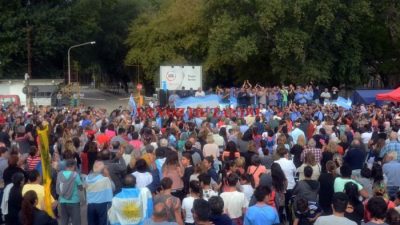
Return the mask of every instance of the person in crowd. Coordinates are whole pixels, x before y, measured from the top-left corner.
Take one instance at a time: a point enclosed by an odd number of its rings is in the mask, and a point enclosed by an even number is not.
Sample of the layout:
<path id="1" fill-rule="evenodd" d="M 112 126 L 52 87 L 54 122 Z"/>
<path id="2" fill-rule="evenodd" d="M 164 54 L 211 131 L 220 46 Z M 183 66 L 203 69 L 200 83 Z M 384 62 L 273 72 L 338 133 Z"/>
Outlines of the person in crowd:
<path id="1" fill-rule="evenodd" d="M 270 196 L 271 190 L 269 187 L 264 186 L 260 186 L 255 189 L 254 195 L 257 201 L 257 203 L 247 209 L 244 219 L 244 225 L 269 225 L 278 224 L 280 223 L 278 214 L 276 210 L 268 204 Z"/>
<path id="2" fill-rule="evenodd" d="M 96 161 L 94 165 L 91 173 L 86 177 L 85 182 L 86 195 L 87 207 L 87 217 L 88 225 L 107 225 L 107 212 L 108 208 L 111 203 L 113 195 L 113 190 L 114 186 L 112 182 L 108 171 L 102 161 Z"/>
<path id="3" fill-rule="evenodd" d="M 5 170 L 4 169 L 3 176 L 4 186 L 6 186 L 11 183 L 12 183 L 12 176 L 16 173 L 21 173 L 25 174 L 25 172 L 21 167 L 20 159 L 19 157 L 19 153 L 16 151 L 12 151 L 9 153 L 8 166 Z"/>
<path id="4" fill-rule="evenodd" d="M 313 225 L 339 225 L 337 224 L 346 225 L 356 225 L 358 224 L 348 219 L 344 216 L 349 200 L 348 196 L 344 193 L 342 192 L 338 192 L 333 195 L 332 200 L 332 206 L 333 214 L 328 216 L 320 216 Z"/>
<path id="5" fill-rule="evenodd" d="M 252 197 L 254 193 L 254 189 L 252 185 L 251 184 L 251 177 L 247 174 L 241 174 L 240 181 L 240 189 L 245 195 L 248 201 L 250 202 L 251 198 Z M 260 181 L 261 179 L 261 178 L 263 174 L 260 174 Z"/>
<path id="6" fill-rule="evenodd" d="M 217 159 L 219 156 L 219 147 L 214 141 L 213 134 L 211 132 L 207 134 L 206 140 L 207 144 L 204 145 L 203 149 L 203 153 L 204 157 L 211 156 L 213 156 L 214 159 Z"/>
<path id="7" fill-rule="evenodd" d="M 211 220 L 210 222 L 211 208 L 209 202 L 203 199 L 196 199 L 193 204 L 193 216 L 195 223 L 195 225 L 212 225 Z"/>
<path id="8" fill-rule="evenodd" d="M 44 208 L 44 197 L 45 195 L 44 186 L 40 184 L 41 182 L 41 178 L 39 173 L 37 170 L 33 170 L 28 172 L 27 180 L 28 182 L 23 186 L 22 191 L 22 195 L 31 190 L 36 192 L 38 203 L 37 205 L 38 209 L 43 210 Z M 57 202 L 54 199 L 52 195 L 51 197 L 51 201 L 53 208 L 53 209 L 57 206 Z"/>
<path id="9" fill-rule="evenodd" d="M 276 163 L 280 165 L 280 167 L 284 173 L 285 177 L 287 181 L 286 190 L 284 198 L 285 200 L 284 204 L 287 218 L 286 218 L 289 223 L 293 222 L 292 221 L 292 217 L 291 210 L 289 206 L 289 202 L 292 196 L 293 189 L 296 183 L 294 177 L 296 172 L 296 168 L 292 160 L 289 160 L 288 150 L 284 147 L 278 147 L 277 152 L 278 157 L 279 155 L 279 160 L 275 161 Z"/>
<path id="10" fill-rule="evenodd" d="M 326 172 L 326 164 L 329 160 L 333 160 L 334 155 L 338 152 L 338 146 L 336 141 L 332 140 L 330 140 L 327 145 L 324 145 L 322 151 L 323 149 L 322 156 L 320 163 L 321 167 L 321 172 Z"/>
<path id="11" fill-rule="evenodd" d="M 389 225 L 395 225 L 399 224 L 400 220 L 400 214 L 397 209 L 388 209 L 388 210 L 386 214 L 386 218 L 385 222 Z"/>
<path id="12" fill-rule="evenodd" d="M 23 195 L 23 199 L 21 204 L 20 219 L 22 225 L 58 225 L 57 220 L 51 217 L 45 212 L 37 208 L 36 207 L 36 206 L 38 202 L 38 197 L 36 193 L 36 192 L 31 190 L 27 192 Z"/>
<path id="13" fill-rule="evenodd" d="M 378 197 L 374 197 L 370 199 L 369 199 L 367 204 L 367 208 L 371 216 L 371 220 L 367 223 L 364 224 L 367 225 L 372 225 L 381 224 L 386 225 L 388 224 L 384 222 L 385 220 L 387 209 L 388 207 L 386 202 L 382 198 Z"/>
<path id="14" fill-rule="evenodd" d="M 190 177 L 194 172 L 194 168 L 192 164 L 192 157 L 191 153 L 187 152 L 183 152 L 185 153 L 182 153 L 181 162 L 182 167 L 183 165 L 184 171 L 182 179 L 184 184 L 184 193 L 187 194 L 189 193 L 189 187 Z"/>
<path id="15" fill-rule="evenodd" d="M 135 168 L 136 171 L 131 174 L 136 177 L 136 187 L 139 188 L 147 187 L 149 185 L 153 182 L 153 177 L 149 171 L 148 165 L 144 159 L 140 159 L 136 161 Z"/>
<path id="16" fill-rule="evenodd" d="M 224 162 L 229 161 L 233 161 L 241 156 L 240 152 L 238 150 L 235 142 L 231 141 L 230 140 L 227 144 L 226 149 L 223 151 L 222 156 L 222 161 Z"/>
<path id="17" fill-rule="evenodd" d="M 305 148 L 305 136 L 303 135 L 299 135 L 297 139 L 297 143 L 293 145 L 293 146 L 290 150 L 290 154 L 294 155 L 293 156 L 293 161 L 296 167 L 296 168 L 300 167 L 302 163 L 301 160 L 301 155 Z"/>
<path id="18" fill-rule="evenodd" d="M 160 193 L 155 196 L 153 202 L 155 203 L 153 204 L 164 203 L 167 211 L 167 221 L 170 222 L 175 222 L 179 225 L 183 225 L 184 224 L 181 212 L 181 203 L 180 199 L 172 195 L 171 196 L 172 188 L 172 181 L 170 178 L 166 177 L 161 180 L 161 189 Z"/>
<path id="19" fill-rule="evenodd" d="M 400 143 L 398 140 L 398 133 L 394 132 L 391 132 L 389 138 L 390 142 L 385 145 L 381 150 L 379 154 L 380 159 L 381 158 L 385 158 L 384 157 L 387 153 L 391 151 L 395 151 L 397 154 L 397 161 L 400 161 Z"/>
<path id="20" fill-rule="evenodd" d="M 349 200 L 347 208 L 346 207 L 345 217 L 355 222 L 359 225 L 360 225 L 364 215 L 364 206 L 360 200 L 360 196 L 359 194 L 357 185 L 351 182 L 349 182 L 345 184 L 345 188 L 344 193 L 348 196 Z"/>
<path id="21" fill-rule="evenodd" d="M 304 198 L 308 201 L 317 202 L 318 198 L 318 194 L 320 187 L 320 185 L 318 181 L 312 179 L 313 170 L 311 166 L 307 166 L 305 167 L 304 168 L 304 180 L 300 180 L 296 185 L 293 190 L 293 195 L 297 198 Z"/>
<path id="22" fill-rule="evenodd" d="M 322 156 L 322 152 L 321 148 L 316 147 L 316 141 L 314 139 L 310 139 L 307 144 L 307 148 L 302 152 L 301 157 L 301 161 L 304 162 L 304 160 L 306 153 L 310 152 L 314 155 L 315 159 L 315 161 L 319 163 L 321 160 Z"/>
<path id="23" fill-rule="evenodd" d="M 344 163 L 350 165 L 351 169 L 352 169 L 354 174 L 358 174 L 359 175 L 364 163 L 365 162 L 366 154 L 365 150 L 363 149 L 359 140 L 355 139 L 352 143 L 349 149 L 345 154 L 343 158 Z"/>
<path id="24" fill-rule="evenodd" d="M 117 132 L 117 136 L 115 136 L 110 140 L 111 146 L 112 144 L 117 142 L 121 145 L 125 145 L 129 142 L 127 142 L 126 131 L 123 127 L 119 127 Z"/>
<path id="25" fill-rule="evenodd" d="M 38 150 L 35 146 L 31 146 L 31 147 L 28 158 L 27 159 L 27 167 L 28 171 L 30 171 L 36 168 L 41 159 L 40 158 L 40 154 Z"/>
<path id="26" fill-rule="evenodd" d="M 256 155 L 252 157 L 252 165 L 248 167 L 247 174 L 249 174 L 251 177 L 253 181 L 253 184 L 254 188 L 258 186 L 259 184 L 260 179 L 260 175 L 264 173 L 268 173 L 268 171 L 263 164 L 262 166 L 261 163 L 261 158 L 257 155 Z"/>
<path id="27" fill-rule="evenodd" d="M 184 219 L 184 221 L 185 225 L 193 225 L 194 223 L 193 214 L 192 216 L 193 203 L 195 199 L 197 199 L 201 198 L 201 194 L 202 194 L 200 183 L 197 181 L 190 181 L 189 186 L 189 195 L 183 199 L 182 204 L 182 212 Z"/>
<path id="28" fill-rule="evenodd" d="M 8 225 L 21 225 L 20 221 L 19 220 L 19 213 L 21 209 L 21 204 L 23 199 L 22 192 L 22 188 L 25 182 L 25 178 L 23 173 L 15 173 L 12 177 L 12 183 L 8 184 L 5 188 L 1 204 L 1 211 L 3 216 L 4 214 L 5 224 Z"/>
<path id="29" fill-rule="evenodd" d="M 113 197 L 111 207 L 108 211 L 108 215 L 109 221 L 111 225 L 122 224 L 134 224 L 136 225 L 141 224 L 147 219 L 151 217 L 153 209 L 153 201 L 151 193 L 148 188 L 136 188 L 136 179 L 132 174 L 128 174 L 124 176 L 123 186 L 121 191 Z"/>
<path id="30" fill-rule="evenodd" d="M 183 199 L 185 194 L 183 188 L 184 190 L 184 184 L 182 178 L 184 174 L 184 169 L 180 163 L 179 160 L 178 153 L 176 152 L 170 152 L 167 156 L 166 160 L 162 169 L 163 173 L 163 177 L 168 177 L 173 181 L 172 186 L 172 194 L 182 200 Z"/>
<path id="31" fill-rule="evenodd" d="M 227 191 L 220 194 L 220 197 L 223 199 L 224 203 L 224 212 L 226 212 L 235 224 L 241 224 L 242 222 L 242 218 L 249 204 L 244 194 L 244 193 L 237 191 L 237 185 L 239 181 L 239 177 L 236 174 L 232 173 L 227 178 L 228 183 L 229 187 Z"/>
<path id="32" fill-rule="evenodd" d="M 301 121 L 300 120 L 296 120 L 294 124 L 294 129 L 292 130 L 290 136 L 291 134 L 292 139 L 294 144 L 297 144 L 298 140 L 299 137 L 301 136 L 305 137 L 305 133 L 300 128 Z"/>
<path id="33" fill-rule="evenodd" d="M 76 172 L 76 161 L 71 159 L 66 161 L 66 170 L 58 172 L 57 179 L 56 189 L 59 196 L 60 210 L 60 217 L 61 225 L 68 225 L 71 220 L 73 224 L 80 225 L 81 223 L 80 192 L 83 188 L 82 187 L 82 182 L 79 173 Z"/>
<path id="34" fill-rule="evenodd" d="M 311 179 L 314 180 L 318 180 L 321 171 L 321 167 L 318 162 L 316 162 L 314 153 L 309 152 L 305 155 L 304 162 L 301 166 L 297 168 L 297 171 L 299 175 L 299 180 L 304 180 L 305 178 L 304 171 L 305 167 L 309 166 L 310 167 L 313 169 L 313 173 Z"/>
<path id="35" fill-rule="evenodd" d="M 387 153 L 384 161 L 386 162 L 382 167 L 384 175 L 386 176 L 387 180 L 387 188 L 389 196 L 392 200 L 395 199 L 397 191 L 399 190 L 400 186 L 400 163 L 397 159 L 397 152 L 393 151 Z"/>
<path id="36" fill-rule="evenodd" d="M 204 158 L 203 163 L 204 167 L 206 170 L 208 175 L 212 178 L 213 182 L 218 183 L 219 183 L 219 178 L 217 173 L 213 165 L 214 164 L 214 160 L 212 156 L 208 156 Z"/>
<path id="37" fill-rule="evenodd" d="M 332 202 L 332 197 L 334 193 L 334 184 L 336 176 L 336 164 L 332 161 L 328 161 L 326 164 L 326 172 L 321 173 L 320 177 L 319 177 L 318 181 L 320 185 L 319 194 L 319 202 L 318 202 L 322 209 L 325 215 L 327 214 L 331 214 L 332 212 L 331 206 Z"/>
<path id="38" fill-rule="evenodd" d="M 111 158 L 111 152 L 108 150 L 102 150 L 99 154 L 100 159 L 101 159 L 108 170 L 111 178 L 115 186 L 114 194 L 119 192 L 121 190 L 122 184 L 122 180 L 125 173 L 127 167 L 123 158 L 122 159 L 123 152 L 121 151 L 117 152 L 114 159 Z"/>
<path id="39" fill-rule="evenodd" d="M 382 199 L 385 203 L 387 207 L 387 209 L 395 208 L 396 206 L 396 205 L 393 201 L 389 200 L 387 194 L 386 189 L 384 185 L 379 185 L 381 186 L 375 186 L 373 190 L 373 194 L 372 198 L 368 199 L 369 200 L 364 201 L 364 216 L 363 220 L 365 223 L 370 222 L 372 218 L 371 213 L 368 208 L 368 202 L 373 198 L 377 197 Z"/>
<path id="40" fill-rule="evenodd" d="M 213 224 L 218 225 L 232 225 L 232 221 L 227 214 L 224 214 L 224 204 L 223 200 L 220 196 L 216 195 L 217 196 L 213 196 L 210 198 L 208 200 L 210 206 L 211 212 L 209 219 Z"/>
<path id="41" fill-rule="evenodd" d="M 203 199 L 208 201 L 211 197 L 216 196 L 218 196 L 218 192 L 214 191 L 211 187 L 211 179 L 210 175 L 206 174 L 207 173 L 203 173 L 199 175 L 199 181 L 201 185 L 202 193 L 202 197 Z"/>
<path id="42" fill-rule="evenodd" d="M 344 191 L 344 187 L 347 182 L 352 182 L 357 185 L 360 195 L 365 198 L 368 198 L 368 193 L 363 187 L 363 186 L 356 181 L 351 178 L 352 174 L 352 171 L 350 166 L 346 164 L 343 164 L 340 168 L 340 172 L 341 176 L 336 178 L 334 182 L 334 192 L 342 192 Z"/>
<path id="43" fill-rule="evenodd" d="M 159 202 L 154 204 L 152 217 L 144 221 L 143 225 L 179 225 L 175 222 L 170 222 L 167 220 L 168 216 L 167 208 L 165 206 L 166 203 L 162 202 Z"/>
<path id="44" fill-rule="evenodd" d="M 322 214 L 322 210 L 321 209 L 316 202 L 310 201 L 304 198 L 300 198 L 296 200 L 295 205 L 296 203 L 295 218 L 293 224 L 296 225 L 313 225 L 316 220 Z"/>

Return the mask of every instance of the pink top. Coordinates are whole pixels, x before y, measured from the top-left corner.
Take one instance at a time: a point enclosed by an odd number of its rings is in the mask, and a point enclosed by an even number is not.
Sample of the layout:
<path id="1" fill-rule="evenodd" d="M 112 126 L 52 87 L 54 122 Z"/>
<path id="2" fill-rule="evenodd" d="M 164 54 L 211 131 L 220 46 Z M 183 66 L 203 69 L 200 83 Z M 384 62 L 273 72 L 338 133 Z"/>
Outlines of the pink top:
<path id="1" fill-rule="evenodd" d="M 255 166 L 253 165 L 248 168 L 248 173 L 250 176 L 251 174 L 254 180 L 255 186 L 256 187 L 258 187 L 260 179 L 260 174 L 267 173 L 267 169 L 263 165 Z"/>
<path id="2" fill-rule="evenodd" d="M 111 130 L 108 130 L 108 128 L 105 132 L 105 133 L 110 139 L 114 137 L 115 135 L 116 137 L 116 135 L 115 131 Z"/>
<path id="3" fill-rule="evenodd" d="M 172 181 L 172 190 L 179 190 L 183 189 L 184 185 L 183 181 L 181 177 L 183 176 L 183 168 L 173 165 L 165 165 L 165 167 L 163 169 L 163 177 L 169 177 Z"/>
<path id="4" fill-rule="evenodd" d="M 142 141 L 138 140 L 133 140 L 128 143 L 131 145 L 132 145 L 134 149 L 139 150 L 143 147 L 143 145 Z"/>

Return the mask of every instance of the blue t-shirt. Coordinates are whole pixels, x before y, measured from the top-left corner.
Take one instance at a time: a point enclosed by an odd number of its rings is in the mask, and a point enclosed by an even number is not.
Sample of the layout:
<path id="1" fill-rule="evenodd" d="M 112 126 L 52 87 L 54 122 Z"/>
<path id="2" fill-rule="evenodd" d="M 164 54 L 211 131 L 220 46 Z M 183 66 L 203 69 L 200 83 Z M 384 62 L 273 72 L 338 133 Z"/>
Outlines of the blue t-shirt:
<path id="1" fill-rule="evenodd" d="M 276 209 L 268 205 L 261 206 L 255 205 L 250 207 L 249 208 L 245 216 L 244 223 L 244 225 L 269 225 L 278 224 L 280 223 L 278 213 L 277 215 Z"/>
<path id="2" fill-rule="evenodd" d="M 79 203 L 80 201 L 80 197 L 78 187 L 82 185 L 82 182 L 78 173 L 75 178 L 75 183 L 74 185 L 72 194 L 71 199 L 66 199 L 60 196 L 59 198 L 59 202 L 62 203 Z M 72 171 L 63 171 L 63 175 L 68 179 L 70 175 L 71 177 Z"/>

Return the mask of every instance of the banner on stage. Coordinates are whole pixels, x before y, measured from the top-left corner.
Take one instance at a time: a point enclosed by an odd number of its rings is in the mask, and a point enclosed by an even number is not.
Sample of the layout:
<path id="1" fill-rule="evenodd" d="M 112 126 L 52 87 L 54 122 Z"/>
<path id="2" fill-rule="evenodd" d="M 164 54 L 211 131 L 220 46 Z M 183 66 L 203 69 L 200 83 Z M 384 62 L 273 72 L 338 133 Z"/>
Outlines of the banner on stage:
<path id="1" fill-rule="evenodd" d="M 165 90 L 182 90 L 182 87 L 185 87 L 185 90 L 189 90 L 191 88 L 196 91 L 198 88 L 202 88 L 202 66 L 160 66 L 160 89 Z"/>

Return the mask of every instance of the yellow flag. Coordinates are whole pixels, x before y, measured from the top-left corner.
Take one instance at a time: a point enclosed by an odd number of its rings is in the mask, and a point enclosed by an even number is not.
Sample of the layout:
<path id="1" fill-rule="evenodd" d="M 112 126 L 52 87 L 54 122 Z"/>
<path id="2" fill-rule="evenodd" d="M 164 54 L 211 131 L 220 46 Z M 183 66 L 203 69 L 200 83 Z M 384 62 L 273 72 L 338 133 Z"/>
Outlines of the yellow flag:
<path id="1" fill-rule="evenodd" d="M 49 151 L 48 125 L 47 124 L 42 128 L 44 129 L 37 128 L 37 132 L 39 139 L 39 147 L 41 156 L 42 172 L 43 177 L 44 195 L 45 193 L 44 202 L 44 209 L 50 216 L 54 218 L 55 217 L 52 209 L 51 194 L 51 161 Z"/>

